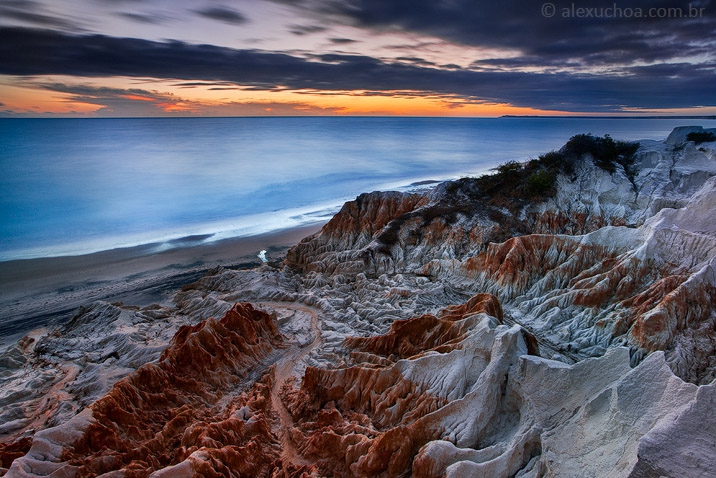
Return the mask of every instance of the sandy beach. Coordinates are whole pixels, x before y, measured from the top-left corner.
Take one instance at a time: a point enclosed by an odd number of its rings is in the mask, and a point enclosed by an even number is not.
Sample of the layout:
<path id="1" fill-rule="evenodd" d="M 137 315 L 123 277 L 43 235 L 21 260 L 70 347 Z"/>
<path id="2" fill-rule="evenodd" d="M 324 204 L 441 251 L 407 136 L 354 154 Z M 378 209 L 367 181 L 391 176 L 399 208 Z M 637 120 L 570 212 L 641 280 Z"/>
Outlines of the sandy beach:
<path id="1" fill-rule="evenodd" d="M 257 254 L 265 249 L 268 261 L 280 261 L 288 248 L 322 228 L 323 222 L 250 237 L 235 238 L 209 243 L 201 243 L 203 238 L 191 237 L 170 244 L 171 248 L 164 250 L 167 245 L 153 244 L 112 250 L 86 255 L 0 262 L 0 344 L 7 343 L 36 328 L 60 323 L 70 318 L 79 306 L 100 300 L 141 306 L 168 301 L 182 285 L 195 281 L 209 269 L 219 266 L 238 268 L 258 266 L 262 263 Z"/>

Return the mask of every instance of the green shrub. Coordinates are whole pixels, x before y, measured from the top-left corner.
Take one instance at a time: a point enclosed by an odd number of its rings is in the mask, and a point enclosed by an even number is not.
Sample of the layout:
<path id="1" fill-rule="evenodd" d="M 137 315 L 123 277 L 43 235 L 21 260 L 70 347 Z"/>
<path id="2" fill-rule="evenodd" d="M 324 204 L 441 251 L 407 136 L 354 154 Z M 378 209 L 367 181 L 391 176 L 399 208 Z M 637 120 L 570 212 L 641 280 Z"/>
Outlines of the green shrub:
<path id="1" fill-rule="evenodd" d="M 620 164 L 626 169 L 633 163 L 634 155 L 640 144 L 620 141 L 615 141 L 608 135 L 601 137 L 594 136 L 590 134 L 580 134 L 572 137 L 560 151 L 566 158 L 575 157 L 580 157 L 586 154 L 590 154 L 594 159 L 596 165 L 612 174 L 616 169 L 616 165 Z"/>
<path id="2" fill-rule="evenodd" d="M 687 141 L 692 141 L 696 144 L 707 142 L 711 142 L 716 141 L 716 135 L 711 132 L 692 132 L 686 136 Z"/>
<path id="3" fill-rule="evenodd" d="M 564 167 L 568 165 L 565 156 L 560 152 L 556 151 L 552 151 L 539 156 L 538 162 L 549 170 L 552 171 L 563 171 L 569 174 L 573 172 L 571 168 L 567 172 Z"/>
<path id="4" fill-rule="evenodd" d="M 554 189 L 556 178 L 554 174 L 547 170 L 540 170 L 529 175 L 526 180 L 527 190 L 530 195 L 540 197 L 552 195 L 555 193 Z"/>
<path id="5" fill-rule="evenodd" d="M 581 134 L 572 137 L 560 151 L 551 151 L 524 163 L 510 161 L 495 168 L 495 173 L 482 176 L 478 178 L 463 178 L 452 182 L 446 186 L 446 192 L 456 204 L 448 208 L 427 208 L 419 214 L 424 223 L 428 223 L 437 217 L 442 217 L 448 224 L 456 220 L 458 214 L 471 214 L 471 204 L 483 204 L 489 206 L 489 211 L 508 211 L 515 215 L 527 204 L 533 201 L 541 201 L 556 194 L 556 179 L 559 174 L 574 175 L 574 164 L 586 154 L 593 156 L 596 165 L 610 172 L 616 171 L 616 164 L 622 165 L 633 184 L 636 172 L 633 163 L 639 144 L 613 140 L 609 135 L 598 137 L 588 134 Z M 386 231 L 384 242 L 389 243 L 398 239 L 391 231 Z"/>
<path id="6" fill-rule="evenodd" d="M 502 175 L 509 176 L 515 175 L 521 172 L 523 168 L 522 164 L 516 161 L 512 160 L 498 166 L 497 169 L 498 174 Z"/>
<path id="7" fill-rule="evenodd" d="M 476 179 L 476 184 L 482 196 L 490 197 L 497 196 L 502 196 L 513 197 L 523 180 L 524 173 L 523 172 L 524 166 L 520 163 L 516 161 L 510 161 L 498 166 L 495 173 L 484 175 Z"/>

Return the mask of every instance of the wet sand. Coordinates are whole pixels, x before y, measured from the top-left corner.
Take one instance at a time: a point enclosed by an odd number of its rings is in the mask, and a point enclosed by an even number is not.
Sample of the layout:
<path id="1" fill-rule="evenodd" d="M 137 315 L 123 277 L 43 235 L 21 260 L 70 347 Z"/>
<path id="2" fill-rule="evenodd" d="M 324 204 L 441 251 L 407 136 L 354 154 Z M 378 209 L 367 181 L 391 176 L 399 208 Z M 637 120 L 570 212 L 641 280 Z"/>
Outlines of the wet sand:
<path id="1" fill-rule="evenodd" d="M 60 323 L 70 318 L 79 306 L 98 300 L 103 300 L 141 306 L 168 301 L 182 285 L 197 280 L 209 269 L 220 265 L 233 268 L 258 266 L 262 263 L 257 254 L 266 249 L 268 261 L 281 260 L 288 248 L 321 228 L 323 223 L 314 224 L 250 237 L 228 239 L 210 243 L 202 243 L 203 237 L 189 237 L 169 244 L 170 248 L 166 251 L 167 244 L 154 244 L 118 249 L 85 255 L 0 262 L 0 340 L 4 341 L 38 327 Z"/>

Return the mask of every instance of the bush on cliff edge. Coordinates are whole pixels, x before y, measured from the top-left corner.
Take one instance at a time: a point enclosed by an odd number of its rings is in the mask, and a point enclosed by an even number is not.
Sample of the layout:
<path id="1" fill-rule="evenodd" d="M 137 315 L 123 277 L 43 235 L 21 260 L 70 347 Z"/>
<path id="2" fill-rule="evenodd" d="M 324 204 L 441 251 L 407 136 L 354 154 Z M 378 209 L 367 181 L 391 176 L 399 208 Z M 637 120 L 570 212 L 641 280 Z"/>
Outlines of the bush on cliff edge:
<path id="1" fill-rule="evenodd" d="M 701 143 L 708 142 L 712 142 L 716 141 L 716 135 L 711 132 L 691 132 L 686 136 L 687 141 L 692 141 L 697 145 Z"/>
<path id="2" fill-rule="evenodd" d="M 636 172 L 633 163 L 639 144 L 613 140 L 609 135 L 600 137 L 589 134 L 574 135 L 559 151 L 553 151 L 543 154 L 537 159 L 524 163 L 510 161 L 497 167 L 495 173 L 474 179 L 465 178 L 451 183 L 445 190 L 456 197 L 462 195 L 474 200 L 485 202 L 489 205 L 515 212 L 529 202 L 542 201 L 556 194 L 556 179 L 559 174 L 574 175 L 574 164 L 587 154 L 591 156 L 597 166 L 611 173 L 616 171 L 617 165 L 621 165 L 632 182 Z"/>

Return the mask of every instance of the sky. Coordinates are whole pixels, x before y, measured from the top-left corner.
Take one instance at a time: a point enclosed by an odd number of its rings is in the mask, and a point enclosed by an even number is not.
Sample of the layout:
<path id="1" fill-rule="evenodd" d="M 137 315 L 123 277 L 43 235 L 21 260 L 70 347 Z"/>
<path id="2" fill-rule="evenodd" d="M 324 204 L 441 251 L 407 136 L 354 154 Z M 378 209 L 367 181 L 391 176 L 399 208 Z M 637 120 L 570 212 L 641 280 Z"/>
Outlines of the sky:
<path id="1" fill-rule="evenodd" d="M 716 115 L 716 0 L 548 0 L 0 0 L 0 117 L 260 116 L 265 115 L 382 115 L 431 116 L 578 115 Z"/>

